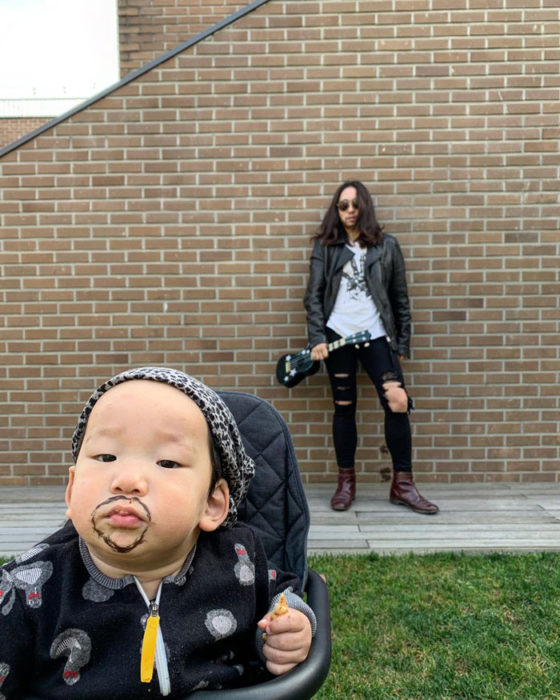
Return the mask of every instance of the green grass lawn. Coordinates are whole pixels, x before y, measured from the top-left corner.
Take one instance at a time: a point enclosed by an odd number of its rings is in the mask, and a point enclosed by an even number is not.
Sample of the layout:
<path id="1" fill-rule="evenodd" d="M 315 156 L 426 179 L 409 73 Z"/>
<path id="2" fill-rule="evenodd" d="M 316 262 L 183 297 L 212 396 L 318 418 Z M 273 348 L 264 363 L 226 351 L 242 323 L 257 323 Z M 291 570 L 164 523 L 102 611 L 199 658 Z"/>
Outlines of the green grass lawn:
<path id="1" fill-rule="evenodd" d="M 330 676 L 316 698 L 333 699 L 361 698 L 374 700 L 386 698 L 513 700 L 560 698 L 560 553 L 538 553 L 523 555 L 458 555 L 450 554 L 391 556 L 313 556 L 310 562 L 315 570 L 327 576 L 331 598 L 333 655 Z"/>
<path id="2" fill-rule="evenodd" d="M 333 656 L 330 675 L 316 697 L 321 700 L 360 698 L 367 700 L 399 699 L 537 700 L 560 697 L 560 553 L 539 553 L 522 555 L 455 555 L 451 554 L 390 556 L 313 556 L 310 562 L 314 569 L 327 576 L 331 598 Z"/>

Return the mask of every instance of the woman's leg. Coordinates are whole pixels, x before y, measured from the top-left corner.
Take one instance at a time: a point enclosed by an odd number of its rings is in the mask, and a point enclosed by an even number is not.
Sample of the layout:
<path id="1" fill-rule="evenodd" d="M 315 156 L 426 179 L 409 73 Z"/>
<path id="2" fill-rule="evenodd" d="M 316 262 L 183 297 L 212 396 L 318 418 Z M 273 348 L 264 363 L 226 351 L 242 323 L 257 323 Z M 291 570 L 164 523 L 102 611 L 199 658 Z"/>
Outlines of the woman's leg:
<path id="1" fill-rule="evenodd" d="M 398 358 L 392 350 L 385 338 L 379 338 L 366 345 L 360 346 L 358 353 L 362 365 L 376 389 L 385 413 L 385 440 L 392 459 L 394 471 L 412 471 L 412 449 L 411 432 L 409 419 L 410 401 L 406 391 L 404 379 Z"/>
<path id="2" fill-rule="evenodd" d="M 390 497 L 392 503 L 407 505 L 417 512 L 428 514 L 437 513 L 439 509 L 420 495 L 415 487 L 412 475 L 412 445 L 409 413 L 412 403 L 407 393 L 401 367 L 397 355 L 393 352 L 385 338 L 380 338 L 373 341 L 367 346 L 360 346 L 359 353 L 360 361 L 377 390 L 385 415 L 385 440 L 392 459 L 393 467 L 393 476 Z"/>
<path id="3" fill-rule="evenodd" d="M 335 510 L 347 510 L 355 496 L 355 479 L 354 460 L 357 443 L 356 410 L 357 393 L 356 388 L 356 375 L 357 361 L 354 347 L 344 346 L 331 353 L 326 361 L 332 391 L 334 410 L 332 425 L 333 439 L 337 463 L 339 469 L 337 489 L 331 500 L 331 507 Z M 333 331 L 327 328 L 327 337 L 329 342 L 341 338 Z"/>

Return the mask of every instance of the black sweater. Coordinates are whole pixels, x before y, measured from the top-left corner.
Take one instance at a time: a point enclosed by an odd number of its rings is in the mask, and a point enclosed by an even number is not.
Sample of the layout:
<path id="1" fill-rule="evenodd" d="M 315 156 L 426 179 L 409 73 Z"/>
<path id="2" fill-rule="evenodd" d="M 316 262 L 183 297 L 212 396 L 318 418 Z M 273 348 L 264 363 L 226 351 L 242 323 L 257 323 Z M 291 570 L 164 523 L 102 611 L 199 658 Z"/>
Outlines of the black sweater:
<path id="1" fill-rule="evenodd" d="M 43 698 L 120 699 L 161 697 L 161 681 L 156 670 L 150 683 L 140 683 L 140 652 L 148 609 L 132 575 L 117 580 L 106 577 L 95 567 L 84 542 L 75 536 L 52 537 L 0 568 L 0 700 L 33 696 Z M 257 623 L 269 610 L 274 596 L 288 587 L 300 589 L 296 577 L 270 569 L 261 542 L 249 527 L 239 524 L 230 529 L 201 534 L 196 547 L 177 576 L 164 579 L 159 607 L 159 613 L 169 672 L 169 697 L 179 697 L 195 689 L 233 687 L 253 682 L 263 672 L 257 649 Z M 288 593 L 289 606 L 303 610 L 313 620 L 313 613 L 297 595 Z"/>

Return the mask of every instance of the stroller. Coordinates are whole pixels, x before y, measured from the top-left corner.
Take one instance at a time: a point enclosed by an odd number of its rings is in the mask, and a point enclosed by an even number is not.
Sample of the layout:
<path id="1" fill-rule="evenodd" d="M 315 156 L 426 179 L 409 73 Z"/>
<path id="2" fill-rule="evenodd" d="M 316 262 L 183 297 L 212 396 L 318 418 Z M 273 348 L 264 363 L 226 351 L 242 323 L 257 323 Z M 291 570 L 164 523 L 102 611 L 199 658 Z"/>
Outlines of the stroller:
<path id="1" fill-rule="evenodd" d="M 233 689 L 198 691 L 189 694 L 184 700 L 288 700 L 302 700 L 313 697 L 328 675 L 331 655 L 329 598 L 326 584 L 321 577 L 307 566 L 306 545 L 309 523 L 309 514 L 290 434 L 282 417 L 269 403 L 253 395 L 237 392 L 218 392 L 231 411 L 238 424 L 246 450 L 256 463 L 256 473 L 238 517 L 258 532 L 264 544 L 268 558 L 277 568 L 297 574 L 307 597 L 307 602 L 314 611 L 317 619 L 316 633 L 306 660 L 286 674 L 252 686 Z M 43 541 L 54 543 L 64 541 L 77 535 L 70 521 Z M 24 700 L 40 700 L 27 694 Z"/>
<path id="2" fill-rule="evenodd" d="M 297 574 L 307 595 L 307 601 L 317 616 L 317 629 L 307 660 L 286 674 L 255 686 L 224 690 L 197 691 L 187 696 L 189 700 L 302 700 L 313 697 L 328 675 L 331 651 L 329 599 L 326 584 L 318 574 L 307 566 L 306 547 L 309 524 L 309 513 L 290 433 L 283 418 L 269 403 L 254 395 L 230 391 L 218 391 L 220 396 L 230 409 L 238 425 L 247 452 L 256 463 L 256 472 L 239 518 L 258 532 L 264 544 L 269 559 L 279 568 Z"/>

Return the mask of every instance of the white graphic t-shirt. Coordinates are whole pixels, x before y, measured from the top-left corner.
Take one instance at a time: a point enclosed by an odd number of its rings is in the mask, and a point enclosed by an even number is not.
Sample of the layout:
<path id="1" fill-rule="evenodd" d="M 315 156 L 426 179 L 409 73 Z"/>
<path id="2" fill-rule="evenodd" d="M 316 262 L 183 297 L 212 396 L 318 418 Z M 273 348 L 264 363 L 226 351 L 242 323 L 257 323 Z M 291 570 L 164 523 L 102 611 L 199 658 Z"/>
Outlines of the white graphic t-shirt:
<path id="1" fill-rule="evenodd" d="M 347 243 L 348 248 L 353 252 L 354 257 L 345 264 L 339 289 L 333 310 L 327 322 L 327 326 L 343 337 L 365 330 L 370 331 L 372 339 L 387 335 L 379 314 L 368 288 L 365 277 L 365 267 L 367 248 L 363 248 L 357 243 Z"/>

